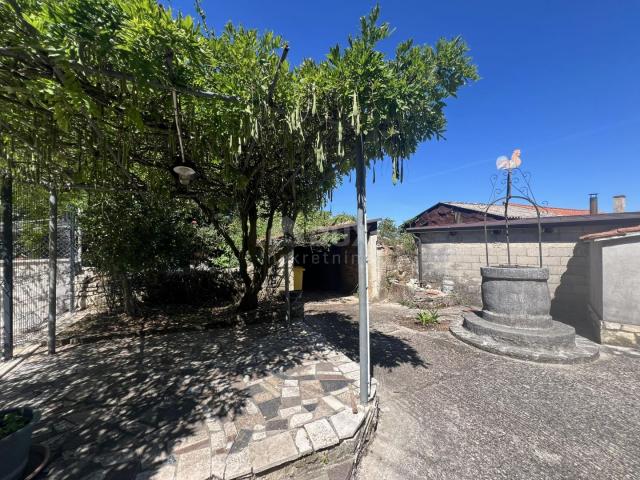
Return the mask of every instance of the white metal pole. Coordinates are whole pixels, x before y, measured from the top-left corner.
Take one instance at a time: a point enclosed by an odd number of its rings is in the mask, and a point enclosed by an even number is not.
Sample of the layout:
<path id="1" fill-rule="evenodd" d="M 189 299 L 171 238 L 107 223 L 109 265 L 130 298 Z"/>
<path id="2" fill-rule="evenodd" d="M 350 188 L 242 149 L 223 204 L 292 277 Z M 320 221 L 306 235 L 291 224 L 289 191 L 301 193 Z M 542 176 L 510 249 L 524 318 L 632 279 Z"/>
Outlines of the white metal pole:
<path id="1" fill-rule="evenodd" d="M 357 237 L 358 271 L 359 317 L 359 341 L 360 375 L 360 404 L 367 405 L 369 398 L 370 366 L 369 329 L 368 284 L 367 264 L 368 260 L 367 253 L 367 232 L 366 209 L 366 171 L 364 157 L 364 148 L 362 135 L 360 135 L 356 147 L 356 179 L 357 201 Z"/>

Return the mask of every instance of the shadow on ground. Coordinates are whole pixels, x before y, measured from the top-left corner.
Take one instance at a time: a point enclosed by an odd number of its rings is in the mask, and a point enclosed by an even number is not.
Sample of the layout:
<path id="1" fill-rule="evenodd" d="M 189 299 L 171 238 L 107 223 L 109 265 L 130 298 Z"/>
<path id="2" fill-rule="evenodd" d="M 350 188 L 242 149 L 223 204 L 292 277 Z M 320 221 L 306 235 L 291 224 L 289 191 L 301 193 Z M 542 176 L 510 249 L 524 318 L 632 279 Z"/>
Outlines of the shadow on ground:
<path id="1" fill-rule="evenodd" d="M 343 352 L 353 360 L 359 362 L 359 326 L 352 316 L 342 312 L 310 312 L 305 314 L 305 321 L 308 325 L 321 333 L 332 347 Z M 414 348 L 397 336 L 389 335 L 375 329 L 370 329 L 370 351 L 372 375 L 375 375 L 375 367 L 391 369 L 407 363 L 414 367 L 424 367 L 428 365 Z"/>
<path id="2" fill-rule="evenodd" d="M 307 335 L 299 325 L 290 330 L 281 323 L 194 333 L 183 333 L 104 341 L 93 344 L 64 347 L 55 357 L 37 353 L 2 381 L 0 404 L 3 408 L 28 404 L 42 411 L 42 420 L 34 433 L 34 442 L 48 444 L 53 455 L 44 479 L 67 478 L 134 478 L 139 471 L 154 470 L 171 458 L 169 454 L 180 440 L 187 437 L 210 418 L 242 414 L 249 393 L 241 379 L 246 376 L 257 378 L 299 366 L 306 355 L 324 350 L 325 344 Z"/>

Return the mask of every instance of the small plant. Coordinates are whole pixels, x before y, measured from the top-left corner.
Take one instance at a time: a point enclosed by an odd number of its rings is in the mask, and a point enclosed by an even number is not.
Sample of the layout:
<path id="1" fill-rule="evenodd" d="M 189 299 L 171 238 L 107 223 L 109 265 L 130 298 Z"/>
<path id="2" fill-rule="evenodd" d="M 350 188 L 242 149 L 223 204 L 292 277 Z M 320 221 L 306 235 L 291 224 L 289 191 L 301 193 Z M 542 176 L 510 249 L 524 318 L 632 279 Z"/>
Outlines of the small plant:
<path id="1" fill-rule="evenodd" d="M 417 313 L 417 319 L 423 326 L 432 325 L 440 323 L 439 318 L 439 314 L 438 310 L 434 308 L 434 309 L 423 310 Z"/>
<path id="2" fill-rule="evenodd" d="M 6 413 L 0 417 L 0 439 L 8 436 L 23 428 L 29 423 L 29 419 L 23 416 L 18 413 L 13 412 L 11 413 Z"/>

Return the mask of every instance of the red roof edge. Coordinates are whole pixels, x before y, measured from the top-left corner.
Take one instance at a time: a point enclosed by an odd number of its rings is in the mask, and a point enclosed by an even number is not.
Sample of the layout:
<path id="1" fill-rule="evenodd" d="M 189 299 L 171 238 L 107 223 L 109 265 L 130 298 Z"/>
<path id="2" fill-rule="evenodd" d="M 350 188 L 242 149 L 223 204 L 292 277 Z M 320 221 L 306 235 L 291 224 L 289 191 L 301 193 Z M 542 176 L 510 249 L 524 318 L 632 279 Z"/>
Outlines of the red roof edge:
<path id="1" fill-rule="evenodd" d="M 579 240 L 592 240 L 615 237 L 624 236 L 630 233 L 640 233 L 640 225 L 636 226 L 619 228 L 603 232 L 594 233 L 581 236 Z"/>

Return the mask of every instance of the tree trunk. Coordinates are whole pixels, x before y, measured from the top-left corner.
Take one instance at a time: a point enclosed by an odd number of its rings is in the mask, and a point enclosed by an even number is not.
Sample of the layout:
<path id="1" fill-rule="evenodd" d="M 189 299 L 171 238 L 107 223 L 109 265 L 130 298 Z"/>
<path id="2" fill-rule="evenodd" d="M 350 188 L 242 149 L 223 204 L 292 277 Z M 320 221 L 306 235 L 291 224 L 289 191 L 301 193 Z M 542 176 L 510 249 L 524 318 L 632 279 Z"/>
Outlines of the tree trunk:
<path id="1" fill-rule="evenodd" d="M 246 289 L 237 307 L 237 312 L 246 312 L 257 309 L 258 305 L 258 301 L 259 289 L 251 288 Z"/>
<path id="2" fill-rule="evenodd" d="M 130 316 L 135 315 L 136 311 L 135 305 L 135 301 L 132 294 L 129 280 L 127 274 L 122 274 L 121 281 L 122 293 L 124 313 Z"/>
<path id="3" fill-rule="evenodd" d="M 271 234 L 273 225 L 273 221 L 277 208 L 273 206 L 268 212 L 265 235 L 264 245 L 261 245 L 258 239 L 258 210 L 255 203 L 249 203 L 247 207 L 239 212 L 241 228 L 241 241 L 239 246 L 223 225 L 219 222 L 211 210 L 202 202 L 195 200 L 216 230 L 223 238 L 232 251 L 238 262 L 238 271 L 244 287 L 242 296 L 237 308 L 238 313 L 254 310 L 258 307 L 258 297 L 271 266 L 279 257 L 270 253 Z"/>

